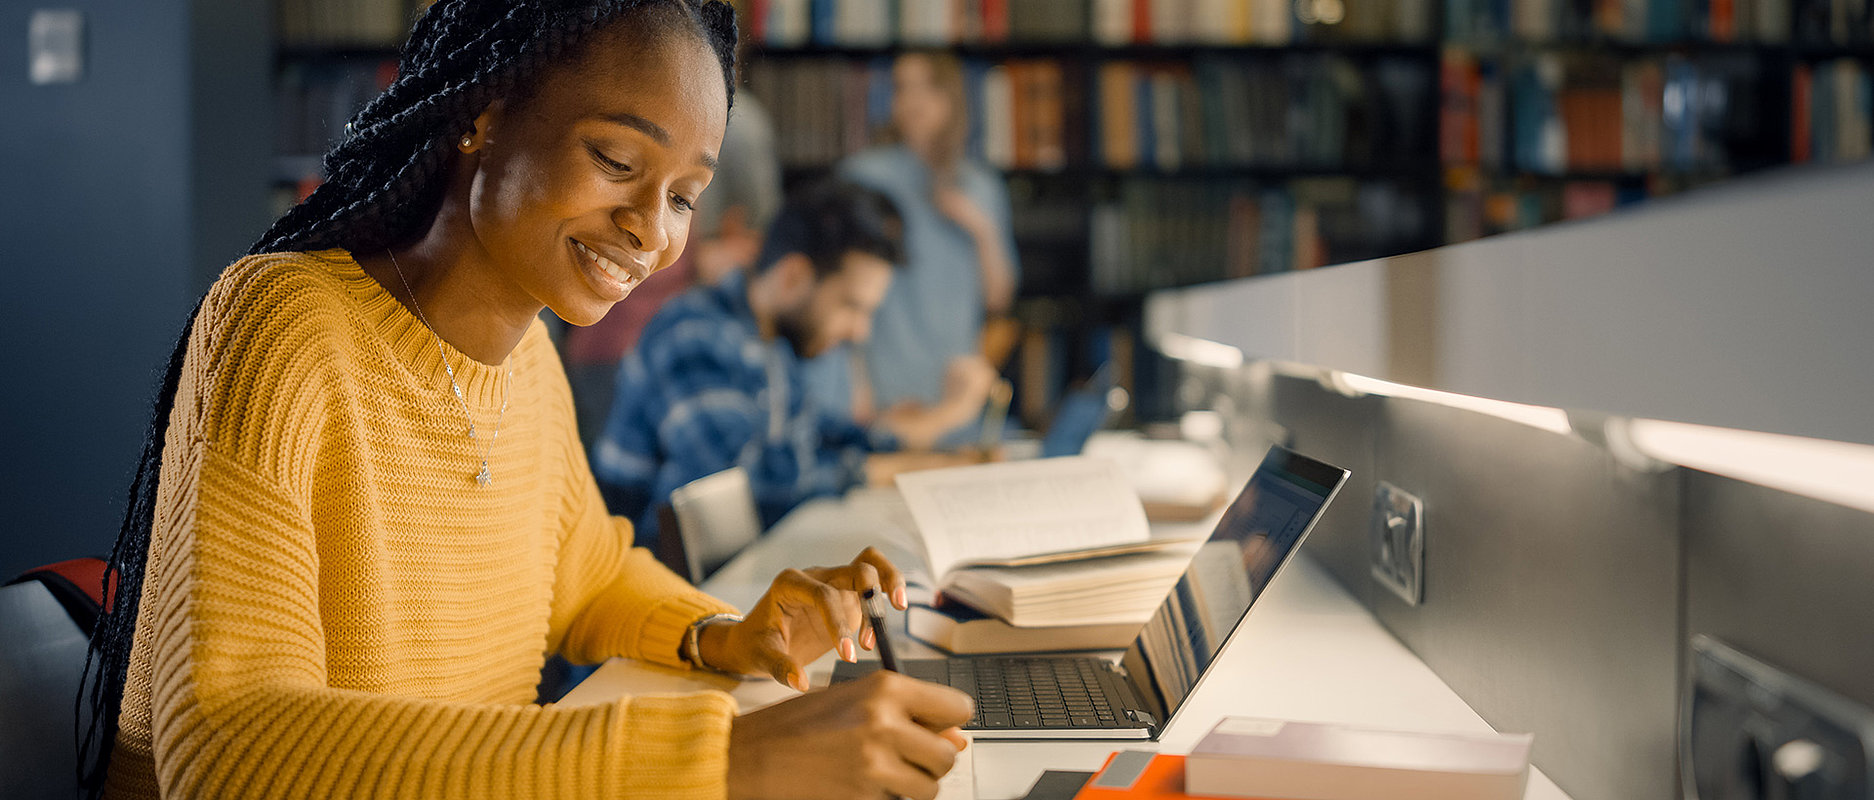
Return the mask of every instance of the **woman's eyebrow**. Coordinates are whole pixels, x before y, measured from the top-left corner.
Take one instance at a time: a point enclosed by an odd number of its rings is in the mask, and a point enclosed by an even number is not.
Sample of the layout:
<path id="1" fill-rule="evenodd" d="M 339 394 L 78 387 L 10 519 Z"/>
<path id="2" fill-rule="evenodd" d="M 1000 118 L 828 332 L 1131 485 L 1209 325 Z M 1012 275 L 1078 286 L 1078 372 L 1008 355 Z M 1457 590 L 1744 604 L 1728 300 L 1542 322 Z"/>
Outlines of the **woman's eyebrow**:
<path id="1" fill-rule="evenodd" d="M 599 115 L 601 119 L 635 129 L 649 137 L 660 145 L 669 146 L 672 140 L 668 131 L 661 126 L 641 116 L 627 112 L 612 112 Z M 699 162 L 714 173 L 718 167 L 718 160 L 716 156 L 705 151 L 699 155 Z"/>

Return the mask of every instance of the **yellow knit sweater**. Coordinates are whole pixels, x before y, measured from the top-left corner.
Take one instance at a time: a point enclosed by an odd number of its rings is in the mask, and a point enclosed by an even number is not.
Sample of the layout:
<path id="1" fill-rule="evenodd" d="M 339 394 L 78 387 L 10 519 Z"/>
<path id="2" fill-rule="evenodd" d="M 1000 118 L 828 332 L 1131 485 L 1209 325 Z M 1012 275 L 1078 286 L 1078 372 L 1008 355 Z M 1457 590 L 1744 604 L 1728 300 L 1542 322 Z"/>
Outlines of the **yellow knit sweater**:
<path id="1" fill-rule="evenodd" d="M 512 396 L 488 462 L 494 481 L 479 488 L 473 478 L 503 403 L 505 371 L 477 363 L 445 345 L 481 438 L 471 441 L 432 334 L 342 251 L 254 256 L 234 264 L 213 287 L 194 325 L 165 447 L 154 531 L 109 786 L 112 797 L 686 798 L 723 796 L 732 701 L 721 693 L 626 698 L 608 706 L 567 709 L 530 705 L 544 655 L 554 650 L 582 663 L 618 655 L 677 665 L 680 638 L 689 622 L 729 608 L 692 588 L 631 544 L 630 523 L 607 515 L 577 438 L 568 384 L 543 326 L 535 323 L 511 356 Z"/>

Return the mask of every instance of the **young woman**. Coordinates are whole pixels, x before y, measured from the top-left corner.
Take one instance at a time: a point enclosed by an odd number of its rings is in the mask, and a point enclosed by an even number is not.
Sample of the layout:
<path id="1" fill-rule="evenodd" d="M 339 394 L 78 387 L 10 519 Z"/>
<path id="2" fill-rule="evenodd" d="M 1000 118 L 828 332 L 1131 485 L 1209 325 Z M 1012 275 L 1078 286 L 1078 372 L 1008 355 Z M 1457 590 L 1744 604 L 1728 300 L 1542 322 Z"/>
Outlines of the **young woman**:
<path id="1" fill-rule="evenodd" d="M 617 654 L 677 666 L 774 677 L 805 689 L 802 666 L 830 649 L 870 645 L 855 592 L 882 586 L 903 606 L 902 577 L 873 550 L 844 567 L 784 573 L 743 621 L 630 546 L 630 523 L 607 517 L 577 439 L 565 376 L 537 317 L 543 307 L 572 323 L 588 323 L 680 254 L 691 204 L 710 181 L 732 97 L 734 21 L 726 5 L 685 0 L 439 0 L 414 27 L 396 82 L 353 121 L 349 137 L 328 156 L 329 183 L 281 220 L 215 284 L 191 318 L 159 395 L 124 530 L 111 557 L 117 599 L 94 640 L 83 751 L 89 787 L 113 797 L 930 797 L 954 758 L 970 705 L 960 693 L 890 675 L 807 695 L 743 717 L 722 694 L 626 698 L 603 708 L 560 709 L 529 704 L 545 653 L 590 662 Z"/>

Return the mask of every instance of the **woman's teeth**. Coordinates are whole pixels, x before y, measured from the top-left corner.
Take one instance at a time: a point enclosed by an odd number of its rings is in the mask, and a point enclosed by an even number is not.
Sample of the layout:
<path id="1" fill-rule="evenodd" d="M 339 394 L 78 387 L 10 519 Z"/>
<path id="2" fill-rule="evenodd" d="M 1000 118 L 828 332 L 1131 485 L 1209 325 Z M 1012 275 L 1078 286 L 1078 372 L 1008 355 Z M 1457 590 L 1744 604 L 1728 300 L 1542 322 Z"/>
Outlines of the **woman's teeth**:
<path id="1" fill-rule="evenodd" d="M 607 275 L 628 287 L 634 287 L 641 279 L 614 262 L 600 255 L 590 248 L 575 240 L 574 243 L 578 250 L 586 256 Z"/>

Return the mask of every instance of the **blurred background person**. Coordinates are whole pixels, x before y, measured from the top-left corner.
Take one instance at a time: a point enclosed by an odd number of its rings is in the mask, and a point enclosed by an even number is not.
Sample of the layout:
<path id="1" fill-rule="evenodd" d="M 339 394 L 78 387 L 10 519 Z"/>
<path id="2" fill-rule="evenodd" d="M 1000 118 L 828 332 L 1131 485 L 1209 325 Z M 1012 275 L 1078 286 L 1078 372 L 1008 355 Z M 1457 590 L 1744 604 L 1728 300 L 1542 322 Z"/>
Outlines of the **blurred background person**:
<path id="1" fill-rule="evenodd" d="M 896 58 L 892 72 L 891 127 L 895 143 L 856 153 L 837 165 L 839 177 L 883 193 L 898 207 L 905 224 L 905 264 L 880 307 L 870 340 L 864 346 L 829 354 L 809 366 L 813 391 L 831 408 L 844 409 L 862 423 L 881 414 L 931 407 L 975 384 L 993 380 L 994 368 L 981 356 L 984 322 L 1008 315 L 1017 289 L 1018 271 L 1006 188 L 999 173 L 964 154 L 969 122 L 962 67 L 955 56 L 943 52 L 913 51 Z"/>
<path id="2" fill-rule="evenodd" d="M 639 521 L 639 544 L 649 547 L 658 535 L 656 507 L 684 483 L 736 466 L 745 468 L 765 527 L 807 498 L 840 494 L 865 479 L 868 454 L 880 451 L 928 449 L 943 432 L 967 423 L 980 411 L 989 380 L 980 378 L 937 403 L 884 415 L 868 429 L 823 408 L 807 389 L 800 362 L 846 343 L 863 343 L 902 258 L 902 223 L 889 198 L 861 187 L 830 181 L 802 190 L 774 220 L 752 273 L 730 272 L 715 286 L 700 286 L 664 306 L 622 364 L 611 410 L 592 455 L 593 470 L 614 513 Z"/>

